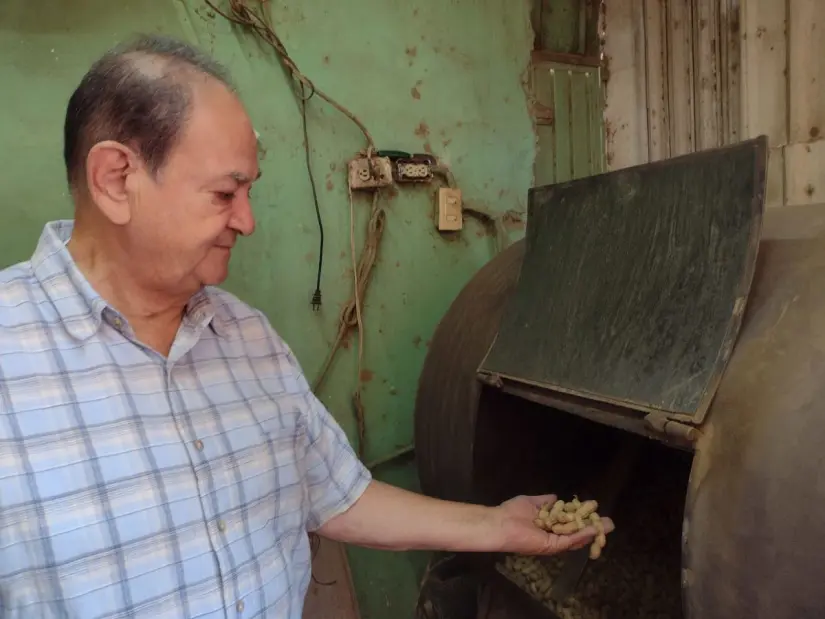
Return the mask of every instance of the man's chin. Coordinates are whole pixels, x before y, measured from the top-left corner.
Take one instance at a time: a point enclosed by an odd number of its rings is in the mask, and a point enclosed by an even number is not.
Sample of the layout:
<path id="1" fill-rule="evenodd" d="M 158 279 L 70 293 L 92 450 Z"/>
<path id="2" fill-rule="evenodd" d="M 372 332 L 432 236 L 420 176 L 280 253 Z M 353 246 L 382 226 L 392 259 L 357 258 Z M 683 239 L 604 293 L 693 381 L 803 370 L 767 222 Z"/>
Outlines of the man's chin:
<path id="1" fill-rule="evenodd" d="M 211 264 L 208 269 L 205 269 L 200 278 L 201 282 L 206 286 L 219 286 L 228 278 L 228 264 L 225 265 Z"/>

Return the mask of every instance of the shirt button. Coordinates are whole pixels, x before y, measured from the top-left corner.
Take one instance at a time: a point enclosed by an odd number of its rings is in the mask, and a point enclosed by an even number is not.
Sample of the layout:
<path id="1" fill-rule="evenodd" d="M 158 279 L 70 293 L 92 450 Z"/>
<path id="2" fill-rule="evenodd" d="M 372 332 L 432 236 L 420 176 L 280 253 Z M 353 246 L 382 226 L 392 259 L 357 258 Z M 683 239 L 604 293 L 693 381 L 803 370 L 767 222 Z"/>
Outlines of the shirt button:
<path id="1" fill-rule="evenodd" d="M 221 519 L 222 520 L 218 520 L 217 525 L 218 528 L 220 532 L 225 532 L 226 530 L 226 525 L 225 521 Z"/>
<path id="2" fill-rule="evenodd" d="M 237 612 L 241 613 L 244 611 L 245 605 L 243 601 L 244 600 L 239 600 L 236 604 L 236 606 Z"/>
<path id="3" fill-rule="evenodd" d="M 196 449 L 196 450 L 201 451 L 203 450 L 204 446 L 203 442 L 199 439 L 194 441 L 194 445 Z"/>
<path id="4" fill-rule="evenodd" d="M 117 317 L 116 317 L 114 318 L 113 318 L 112 322 L 115 328 L 119 329 L 122 328 L 123 324 L 121 319 Z"/>

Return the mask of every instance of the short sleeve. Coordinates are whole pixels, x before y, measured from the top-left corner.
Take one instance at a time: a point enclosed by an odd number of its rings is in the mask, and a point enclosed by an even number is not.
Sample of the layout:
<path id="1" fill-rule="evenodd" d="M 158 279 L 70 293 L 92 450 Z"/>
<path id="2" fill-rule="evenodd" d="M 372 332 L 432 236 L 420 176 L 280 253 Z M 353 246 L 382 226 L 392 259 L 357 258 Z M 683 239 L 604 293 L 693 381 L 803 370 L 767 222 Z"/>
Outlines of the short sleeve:
<path id="1" fill-rule="evenodd" d="M 304 419 L 307 442 L 305 460 L 305 484 L 309 501 L 308 529 L 313 532 L 332 518 L 346 511 L 360 498 L 372 479 L 370 472 L 361 462 L 351 446 L 343 430 L 324 406 L 313 394 L 291 350 L 287 356 L 299 376 L 299 388 L 305 392 L 305 400 L 308 404 Z"/>

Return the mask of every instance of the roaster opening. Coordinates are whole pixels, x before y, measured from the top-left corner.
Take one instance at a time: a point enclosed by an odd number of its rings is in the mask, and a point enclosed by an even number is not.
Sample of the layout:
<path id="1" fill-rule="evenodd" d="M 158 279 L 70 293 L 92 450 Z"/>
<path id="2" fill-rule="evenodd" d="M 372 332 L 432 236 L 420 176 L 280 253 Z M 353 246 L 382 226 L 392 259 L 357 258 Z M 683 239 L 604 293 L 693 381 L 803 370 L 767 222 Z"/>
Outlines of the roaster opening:
<path id="1" fill-rule="evenodd" d="M 692 454 L 657 442 L 485 387 L 478 412 L 474 461 L 474 486 L 478 501 L 494 505 L 516 494 L 545 494 L 551 492 L 568 501 L 576 494 L 581 500 L 594 498 L 600 501 L 599 513 L 613 517 L 616 527 L 600 560 L 584 562 L 584 571 L 576 569 L 570 555 L 542 560 L 520 557 L 497 557 L 496 576 L 519 588 L 552 616 L 581 619 L 657 618 L 679 619 L 683 616 L 681 594 L 682 523 Z M 565 588 L 573 593 L 562 601 L 557 599 L 559 582 L 575 583 Z"/>

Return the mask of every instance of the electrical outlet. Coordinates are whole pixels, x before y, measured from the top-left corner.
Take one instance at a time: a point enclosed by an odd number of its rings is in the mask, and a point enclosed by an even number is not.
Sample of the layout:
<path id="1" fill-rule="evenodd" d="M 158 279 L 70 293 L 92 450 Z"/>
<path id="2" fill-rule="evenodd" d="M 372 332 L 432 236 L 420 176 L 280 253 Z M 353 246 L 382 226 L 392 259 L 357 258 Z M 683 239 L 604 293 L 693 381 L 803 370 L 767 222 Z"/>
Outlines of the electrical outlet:
<path id="1" fill-rule="evenodd" d="M 370 160 L 365 157 L 357 157 L 349 162 L 349 177 L 348 179 L 350 188 L 354 190 L 363 189 L 371 189 L 388 186 L 393 183 L 392 170 L 392 165 L 390 159 L 386 157 L 372 157 Z"/>
<path id="2" fill-rule="evenodd" d="M 411 159 L 398 159 L 396 162 L 396 178 L 398 182 L 429 182 L 433 179 L 432 164 L 429 160 L 421 158 L 415 158 Z"/>
<path id="3" fill-rule="evenodd" d="M 462 205 L 462 198 L 460 189 L 448 188 L 441 188 L 438 190 L 437 203 L 437 219 L 436 224 L 439 231 L 457 231 L 461 230 L 463 226 Z"/>

